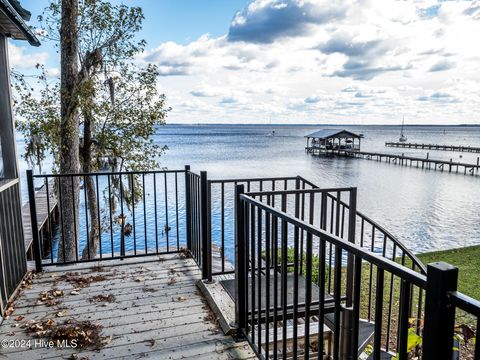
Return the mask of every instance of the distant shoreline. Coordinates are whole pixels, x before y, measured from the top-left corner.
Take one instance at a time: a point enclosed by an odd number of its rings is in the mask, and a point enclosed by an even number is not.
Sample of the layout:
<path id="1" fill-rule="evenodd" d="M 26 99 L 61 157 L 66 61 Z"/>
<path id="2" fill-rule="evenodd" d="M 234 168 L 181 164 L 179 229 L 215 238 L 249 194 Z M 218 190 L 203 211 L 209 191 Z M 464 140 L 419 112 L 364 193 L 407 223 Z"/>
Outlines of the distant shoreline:
<path id="1" fill-rule="evenodd" d="M 393 128 L 402 126 L 399 124 L 309 124 L 301 123 L 303 124 L 280 123 L 275 124 L 255 123 L 167 123 L 166 126 L 172 125 L 179 126 L 277 126 L 319 126 L 338 127 L 371 126 L 393 127 Z M 436 124 L 409 124 L 404 126 L 405 128 L 412 127 L 438 127 L 442 128 L 453 127 L 480 127 L 480 124 L 450 124 L 446 125 Z"/>

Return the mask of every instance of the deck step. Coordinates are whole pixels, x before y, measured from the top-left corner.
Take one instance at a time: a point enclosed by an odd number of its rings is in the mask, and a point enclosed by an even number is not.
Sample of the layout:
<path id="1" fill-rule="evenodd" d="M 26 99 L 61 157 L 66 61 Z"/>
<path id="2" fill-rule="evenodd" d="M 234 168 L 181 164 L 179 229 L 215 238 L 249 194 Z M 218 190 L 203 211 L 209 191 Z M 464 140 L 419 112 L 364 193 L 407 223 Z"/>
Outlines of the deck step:
<path id="1" fill-rule="evenodd" d="M 393 357 L 394 356 L 382 350 L 380 352 L 380 360 L 391 360 Z M 368 360 L 372 360 L 374 359 L 374 355 L 373 353 L 366 359 Z"/>
<path id="2" fill-rule="evenodd" d="M 359 337 L 358 342 L 359 352 L 362 352 L 368 344 L 373 338 L 374 334 L 374 324 L 365 320 L 361 319 L 359 323 Z M 326 314 L 324 317 L 324 322 L 332 331 L 335 327 L 335 318 L 334 314 Z"/>
<path id="3" fill-rule="evenodd" d="M 299 324 L 297 329 L 298 331 L 297 335 L 298 347 L 298 354 L 297 358 L 302 359 L 304 358 L 304 343 L 305 327 Z M 294 359 L 292 355 L 293 337 L 293 325 L 287 325 L 287 349 L 286 359 Z M 318 323 L 313 321 L 310 325 L 310 334 L 309 341 L 311 345 L 316 343 L 318 339 Z M 281 352 L 283 341 L 282 326 L 277 329 L 277 339 L 278 351 L 277 356 L 281 358 Z M 270 358 L 273 358 L 273 348 L 274 340 L 273 342 L 274 329 L 270 328 L 268 332 L 269 336 L 268 346 L 270 355 Z M 325 341 L 330 342 L 332 341 L 332 332 L 328 327 L 324 325 L 324 330 L 323 337 Z M 262 352 L 264 355 L 267 347 L 265 340 L 266 330 L 262 329 L 261 333 L 262 339 Z M 317 353 L 310 351 L 310 358 L 317 358 Z M 259 328 L 255 327 L 255 334 L 256 336 Z"/>
<path id="4" fill-rule="evenodd" d="M 310 340 L 317 340 L 318 328 L 319 327 L 317 322 L 312 322 L 310 325 Z M 297 327 L 297 338 L 299 342 L 304 339 L 305 331 L 305 326 L 300 324 Z M 293 325 L 287 325 L 287 342 L 293 341 Z M 283 338 L 283 328 L 278 326 L 277 331 L 277 343 L 282 342 Z M 328 327 L 324 325 L 324 340 L 328 339 L 332 334 L 332 331 Z M 269 344 L 273 344 L 274 330 L 271 326 L 268 332 L 269 338 Z M 261 330 L 262 345 L 267 344 L 263 341 L 266 339 L 266 329 Z M 255 326 L 255 335 L 257 335 L 258 328 Z"/>

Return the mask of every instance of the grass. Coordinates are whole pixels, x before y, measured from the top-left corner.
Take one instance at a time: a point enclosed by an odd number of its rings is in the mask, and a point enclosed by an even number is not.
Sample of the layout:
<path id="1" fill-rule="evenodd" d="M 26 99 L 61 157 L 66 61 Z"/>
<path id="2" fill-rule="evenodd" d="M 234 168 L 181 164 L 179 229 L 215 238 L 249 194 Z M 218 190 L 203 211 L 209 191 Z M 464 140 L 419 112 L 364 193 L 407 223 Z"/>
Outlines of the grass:
<path id="1" fill-rule="evenodd" d="M 416 256 L 425 264 L 441 261 L 451 264 L 459 268 L 459 275 L 458 290 L 465 294 L 476 299 L 480 299 L 480 246 L 472 246 L 457 249 L 420 254 Z"/>
<path id="2" fill-rule="evenodd" d="M 442 261 L 449 263 L 459 268 L 459 278 L 458 289 L 465 294 L 476 299 L 480 299 L 480 254 L 480 246 L 473 246 L 464 248 L 420 254 L 416 256 L 425 264 Z M 382 340 L 382 347 L 387 344 L 386 330 L 390 330 L 388 340 L 391 350 L 396 348 L 400 291 L 400 279 L 394 276 L 392 281 L 390 273 L 385 272 L 383 305 Z M 373 321 L 375 314 L 376 282 L 376 270 L 374 266 L 371 275 L 369 264 L 363 263 L 361 277 L 360 314 L 361 318 L 368 318 L 368 303 L 372 304 L 370 315 Z M 457 324 L 475 324 L 476 318 L 457 310 Z M 312 276 L 314 284 L 318 282 L 318 258 L 315 254 L 312 258 L 313 267 Z M 419 289 L 414 287 L 412 301 L 413 311 L 412 316 L 417 317 L 417 310 Z M 462 346 L 462 353 L 471 353 L 472 342 Z M 288 262 L 293 262 L 294 253 L 292 248 L 289 248 L 287 254 Z M 345 281 L 346 269 L 342 268 L 342 288 L 345 289 Z M 329 277 L 333 287 L 333 273 L 326 272 L 326 283 Z M 303 260 L 303 275 L 305 275 L 305 254 Z M 407 259 L 406 266 L 412 266 Z M 423 305 L 425 300 L 425 293 L 423 293 Z M 390 305 L 390 295 L 393 299 Z M 288 271 L 293 271 L 292 267 Z M 387 314 L 391 314 L 390 319 Z M 281 257 L 279 253 L 279 262 Z M 401 258 L 396 260 L 400 262 Z"/>
<path id="3" fill-rule="evenodd" d="M 318 255 L 312 254 L 312 283 L 318 283 L 319 273 L 318 268 L 319 270 L 319 260 Z M 301 257 L 301 264 L 303 264 L 302 269 L 302 275 L 306 277 L 306 254 L 305 252 L 302 254 L 298 253 L 299 259 L 299 263 Z M 293 265 L 294 259 L 295 254 L 293 249 L 291 247 L 287 249 L 287 262 Z M 280 251 L 278 251 L 278 263 L 281 263 L 282 256 Z M 294 270 L 293 266 L 287 267 L 287 272 L 293 272 Z M 326 273 L 325 274 L 326 281 L 328 277 L 328 269 L 325 269 Z M 265 252 L 262 252 L 262 258 L 265 259 Z"/>

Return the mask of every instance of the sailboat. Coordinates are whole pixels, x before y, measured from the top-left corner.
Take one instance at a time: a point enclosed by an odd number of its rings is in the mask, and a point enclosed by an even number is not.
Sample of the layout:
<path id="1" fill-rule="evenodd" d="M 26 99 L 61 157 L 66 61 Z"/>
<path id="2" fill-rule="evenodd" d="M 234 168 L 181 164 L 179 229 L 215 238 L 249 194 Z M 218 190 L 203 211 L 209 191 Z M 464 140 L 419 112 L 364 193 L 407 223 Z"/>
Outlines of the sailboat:
<path id="1" fill-rule="evenodd" d="M 405 136 L 403 130 L 404 132 L 404 117 L 403 117 L 401 129 L 401 133 L 399 138 L 399 142 L 405 142 L 407 141 L 407 137 Z"/>

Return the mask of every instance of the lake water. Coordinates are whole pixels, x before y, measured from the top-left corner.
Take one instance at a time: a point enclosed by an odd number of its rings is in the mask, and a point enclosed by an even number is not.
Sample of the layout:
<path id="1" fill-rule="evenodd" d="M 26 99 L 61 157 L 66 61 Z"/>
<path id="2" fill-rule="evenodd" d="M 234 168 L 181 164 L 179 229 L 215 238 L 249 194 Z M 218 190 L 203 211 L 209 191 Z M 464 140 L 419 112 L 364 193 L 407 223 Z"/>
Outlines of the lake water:
<path id="1" fill-rule="evenodd" d="M 305 153 L 305 136 L 326 126 L 251 126 L 217 125 L 173 126 L 161 128 L 157 137 L 158 143 L 169 145 L 169 150 L 162 159 L 162 165 L 172 168 L 190 164 L 194 170 L 207 170 L 209 178 L 251 177 L 301 175 L 322 187 L 353 186 L 358 187 L 358 209 L 383 226 L 415 252 L 420 252 L 480 244 L 480 176 L 471 176 L 406 167 L 369 160 L 332 157 L 315 157 Z M 468 145 L 480 147 L 480 127 L 407 127 L 405 132 L 409 142 Z M 397 141 L 400 131 L 399 127 L 373 126 L 352 126 L 347 129 L 366 135 L 362 142 L 362 150 L 426 157 L 427 151 L 420 150 L 388 148 L 384 146 L 385 141 Z M 437 151 L 430 151 L 429 158 L 450 159 L 465 162 L 476 163 L 478 154 Z"/>
<path id="2" fill-rule="evenodd" d="M 180 169 L 188 163 L 194 171 L 206 170 L 210 179 L 245 177 L 302 176 L 322 187 L 335 187 L 354 186 L 358 188 L 358 209 L 388 230 L 415 253 L 480 244 L 480 176 L 466 176 L 462 174 L 435 171 L 359 159 L 336 157 L 315 157 L 305 153 L 305 141 L 304 136 L 327 126 L 229 125 L 169 125 L 159 129 L 156 140 L 161 145 L 166 144 L 170 148 L 161 160 L 162 166 L 172 169 Z M 405 132 L 409 142 L 480 146 L 480 127 L 444 127 L 417 126 L 405 128 Z M 384 146 L 385 141 L 398 141 L 400 127 L 374 126 L 352 126 L 346 128 L 354 132 L 363 133 L 362 150 L 426 157 L 427 151 L 421 150 L 388 148 Z M 437 151 L 430 151 L 430 158 L 476 163 L 478 154 Z M 26 164 L 21 162 L 22 174 L 26 168 Z M 23 147 L 19 138 L 19 148 Z"/>

